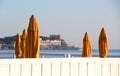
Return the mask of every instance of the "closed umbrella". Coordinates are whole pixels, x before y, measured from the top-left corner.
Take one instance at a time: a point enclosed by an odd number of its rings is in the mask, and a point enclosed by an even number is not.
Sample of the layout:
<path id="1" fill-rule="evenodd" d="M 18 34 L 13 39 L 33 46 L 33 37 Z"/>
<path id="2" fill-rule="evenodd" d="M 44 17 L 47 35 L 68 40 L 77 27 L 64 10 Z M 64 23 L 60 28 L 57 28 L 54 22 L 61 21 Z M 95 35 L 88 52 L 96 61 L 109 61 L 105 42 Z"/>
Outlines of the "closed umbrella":
<path id="1" fill-rule="evenodd" d="M 16 58 L 21 58 L 22 56 L 21 47 L 20 43 L 21 45 L 21 38 L 19 34 L 17 34 L 15 44 L 15 52 Z"/>
<path id="2" fill-rule="evenodd" d="M 27 58 L 39 58 L 40 47 L 40 43 L 39 32 L 38 24 L 37 23 L 36 18 L 34 18 L 33 14 L 30 19 L 29 24 L 27 31 L 28 32 L 27 39 L 27 53 L 26 51 L 27 55 Z"/>
<path id="3" fill-rule="evenodd" d="M 82 50 L 83 48 L 82 53 L 82 57 L 91 57 L 92 55 L 92 48 L 90 43 L 90 39 L 87 32 L 86 32 L 84 37 L 83 40 L 83 46 Z"/>
<path id="4" fill-rule="evenodd" d="M 24 58 L 26 58 L 26 40 L 27 36 L 27 32 L 24 28 L 21 39 L 21 44 L 22 56 Z"/>
<path id="5" fill-rule="evenodd" d="M 106 32 L 104 28 L 102 28 L 101 32 L 100 32 L 98 44 L 99 46 L 99 56 L 103 58 L 106 57 L 107 57 L 108 53 L 108 44 L 107 39 Z"/>

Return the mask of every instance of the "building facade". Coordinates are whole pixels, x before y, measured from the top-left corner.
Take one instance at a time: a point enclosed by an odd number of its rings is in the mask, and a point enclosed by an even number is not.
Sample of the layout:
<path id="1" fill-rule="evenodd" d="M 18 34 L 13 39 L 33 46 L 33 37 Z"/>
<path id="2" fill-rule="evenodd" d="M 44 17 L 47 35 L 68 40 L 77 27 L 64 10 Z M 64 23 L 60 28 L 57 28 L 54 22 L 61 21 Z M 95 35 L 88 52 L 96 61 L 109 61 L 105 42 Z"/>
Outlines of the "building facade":
<path id="1" fill-rule="evenodd" d="M 61 46 L 61 40 L 41 40 L 41 46 L 48 46 L 52 45 L 55 46 L 56 45 Z"/>

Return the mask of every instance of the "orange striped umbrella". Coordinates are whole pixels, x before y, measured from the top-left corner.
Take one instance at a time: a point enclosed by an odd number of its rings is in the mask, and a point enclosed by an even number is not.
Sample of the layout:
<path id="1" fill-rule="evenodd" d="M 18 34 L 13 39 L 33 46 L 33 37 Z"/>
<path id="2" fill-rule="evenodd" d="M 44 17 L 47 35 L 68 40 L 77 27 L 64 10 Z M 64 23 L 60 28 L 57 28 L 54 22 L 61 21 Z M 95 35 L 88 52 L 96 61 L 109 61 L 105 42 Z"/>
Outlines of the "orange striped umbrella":
<path id="1" fill-rule="evenodd" d="M 26 58 L 26 40 L 27 36 L 27 32 L 24 28 L 21 39 L 21 44 L 22 56 L 24 58 Z"/>
<path id="2" fill-rule="evenodd" d="M 86 32 L 84 37 L 83 40 L 83 46 L 82 50 L 83 48 L 82 53 L 82 57 L 91 57 L 92 55 L 92 48 L 90 43 L 90 39 L 88 33 Z"/>
<path id="3" fill-rule="evenodd" d="M 108 53 L 108 44 L 107 39 L 106 32 L 104 28 L 102 28 L 101 32 L 100 32 L 98 44 L 99 46 L 99 56 L 103 58 L 106 57 L 107 57 Z"/>
<path id="4" fill-rule="evenodd" d="M 27 39 L 27 57 L 30 58 L 39 58 L 40 46 L 40 41 L 39 34 L 39 30 L 36 18 L 34 18 L 33 14 L 30 19 L 30 20 L 27 32 L 28 32 Z"/>
<path id="5" fill-rule="evenodd" d="M 16 37 L 15 48 L 15 52 L 16 58 L 21 58 L 22 57 L 21 46 L 20 47 L 21 42 L 21 38 L 19 34 L 18 33 Z"/>

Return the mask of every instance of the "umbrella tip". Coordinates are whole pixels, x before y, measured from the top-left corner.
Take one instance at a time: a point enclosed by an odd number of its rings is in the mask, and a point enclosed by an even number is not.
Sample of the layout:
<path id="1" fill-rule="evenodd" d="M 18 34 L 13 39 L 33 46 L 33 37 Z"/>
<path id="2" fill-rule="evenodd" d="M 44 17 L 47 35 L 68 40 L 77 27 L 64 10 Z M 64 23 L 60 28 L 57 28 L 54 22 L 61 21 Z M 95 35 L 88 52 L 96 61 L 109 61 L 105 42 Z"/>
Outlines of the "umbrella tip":
<path id="1" fill-rule="evenodd" d="M 16 34 L 19 35 L 19 33 Z"/>
<path id="2" fill-rule="evenodd" d="M 34 18 L 34 15 L 32 15 L 31 18 Z"/>
<path id="3" fill-rule="evenodd" d="M 104 30 L 104 27 L 102 27 L 102 30 Z"/>
<path id="4" fill-rule="evenodd" d="M 27 31 L 25 29 L 22 31 Z"/>
<path id="5" fill-rule="evenodd" d="M 85 36 L 89 35 L 87 34 L 89 33 L 85 32 Z"/>
<path id="6" fill-rule="evenodd" d="M 87 32 L 84 33 L 87 34 Z"/>
<path id="7" fill-rule="evenodd" d="M 20 34 L 18 32 L 16 36 L 19 36 Z"/>

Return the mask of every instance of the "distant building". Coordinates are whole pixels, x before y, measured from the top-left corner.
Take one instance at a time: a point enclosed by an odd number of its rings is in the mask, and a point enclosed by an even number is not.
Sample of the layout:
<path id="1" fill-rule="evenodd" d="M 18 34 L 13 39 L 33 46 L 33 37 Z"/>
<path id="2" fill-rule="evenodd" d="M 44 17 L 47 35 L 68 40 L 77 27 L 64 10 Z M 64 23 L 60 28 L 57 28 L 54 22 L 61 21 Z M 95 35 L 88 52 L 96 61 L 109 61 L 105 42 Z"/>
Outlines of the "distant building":
<path id="1" fill-rule="evenodd" d="M 62 44 L 62 40 L 60 35 L 50 35 L 50 37 L 43 36 L 39 37 L 42 39 L 40 39 L 40 43 L 41 49 L 53 49 L 57 47 L 58 48 L 59 46 L 60 48 Z"/>
<path id="2" fill-rule="evenodd" d="M 41 40 L 40 43 L 41 46 L 49 46 L 50 45 L 50 41 L 48 40 Z"/>
<path id="3" fill-rule="evenodd" d="M 50 40 L 61 40 L 61 35 L 50 35 Z"/>
<path id="4" fill-rule="evenodd" d="M 53 45 L 57 46 L 55 45 L 61 46 L 61 35 L 50 35 L 50 37 L 46 37 L 42 36 L 40 40 L 41 40 L 41 46 L 50 46 L 52 45 L 55 46 Z"/>
<path id="5" fill-rule="evenodd" d="M 61 40 L 50 40 L 50 45 L 56 45 L 61 46 Z"/>
<path id="6" fill-rule="evenodd" d="M 61 46 L 61 40 L 41 40 L 41 46 L 45 46 L 56 45 Z"/>

